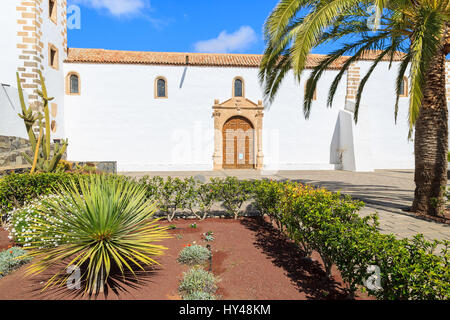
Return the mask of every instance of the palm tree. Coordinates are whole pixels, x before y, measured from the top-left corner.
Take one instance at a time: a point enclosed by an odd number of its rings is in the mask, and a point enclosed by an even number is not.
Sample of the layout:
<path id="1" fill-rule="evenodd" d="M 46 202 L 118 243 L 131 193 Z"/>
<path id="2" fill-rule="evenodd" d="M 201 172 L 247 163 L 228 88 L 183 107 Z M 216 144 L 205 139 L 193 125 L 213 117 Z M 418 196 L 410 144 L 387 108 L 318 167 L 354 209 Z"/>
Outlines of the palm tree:
<path id="1" fill-rule="evenodd" d="M 362 79 L 357 93 L 354 117 L 357 123 L 360 102 L 365 85 L 376 67 L 382 61 L 400 60 L 396 83 L 397 93 L 397 101 L 395 105 L 395 122 L 397 118 L 398 104 L 404 77 L 408 72 L 411 84 L 409 112 L 410 138 L 415 130 L 415 158 L 416 164 L 415 177 L 416 189 L 412 210 L 430 215 L 440 215 L 445 208 L 444 195 L 447 182 L 448 117 L 445 86 L 445 66 L 446 56 L 450 51 L 450 0 L 281 0 L 270 15 L 265 24 L 266 48 L 260 69 L 260 80 L 264 88 L 264 93 L 269 103 L 273 102 L 282 81 L 288 72 L 292 69 L 298 81 L 306 66 L 309 53 L 317 46 L 344 38 L 349 40 L 319 62 L 313 69 L 307 82 L 303 108 L 305 117 L 309 117 L 312 102 L 317 83 L 326 69 L 334 62 L 343 59 L 345 63 L 330 87 L 327 105 L 331 106 L 339 83 L 350 65 L 362 58 L 369 52 L 376 52 L 376 57 L 368 72 Z M 376 9 L 375 22 L 370 8 Z"/>

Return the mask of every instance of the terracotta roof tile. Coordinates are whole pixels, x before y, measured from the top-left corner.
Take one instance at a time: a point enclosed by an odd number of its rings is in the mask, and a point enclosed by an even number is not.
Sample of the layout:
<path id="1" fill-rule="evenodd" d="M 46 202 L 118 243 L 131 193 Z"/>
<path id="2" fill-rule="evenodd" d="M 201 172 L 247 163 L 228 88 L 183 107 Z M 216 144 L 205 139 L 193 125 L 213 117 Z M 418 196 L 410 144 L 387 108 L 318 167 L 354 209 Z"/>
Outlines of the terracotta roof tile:
<path id="1" fill-rule="evenodd" d="M 68 57 L 65 62 L 70 63 L 90 63 L 113 64 L 135 64 L 158 65 L 179 65 L 208 66 L 231 67 L 244 67 L 255 68 L 259 67 L 263 55 L 251 54 L 232 54 L 188 53 L 152 52 L 125 51 L 98 49 L 90 49 L 68 48 Z M 316 54 L 311 54 L 307 64 L 307 68 L 312 68 L 326 55 Z M 349 57 L 343 57 L 331 65 L 330 69 L 340 69 Z M 374 60 L 380 51 L 372 51 L 366 53 L 361 60 Z M 399 60 L 403 57 L 404 53 L 397 53 L 394 60 Z"/>
<path id="2" fill-rule="evenodd" d="M 359 60 L 375 60 L 378 56 L 378 55 L 382 53 L 384 51 L 378 50 L 369 50 L 371 51 L 366 51 Z M 401 52 L 396 52 L 394 55 L 394 61 L 398 61 L 402 60 L 405 56 L 405 53 Z M 390 60 L 390 53 L 383 58 L 383 62 L 384 61 Z"/>
<path id="3" fill-rule="evenodd" d="M 70 63 L 93 63 L 116 64 L 132 64 L 165 65 L 180 65 L 207 66 L 234 67 L 246 67 L 255 68 L 259 67 L 263 55 L 251 54 L 226 54 L 182 53 L 158 52 L 116 51 L 118 50 L 90 49 L 69 48 L 68 51 L 68 57 L 65 62 Z M 313 54 L 310 55 L 307 67 L 311 68 L 326 55 Z M 332 65 L 331 69 L 339 69 L 345 61 L 344 57 L 336 63 Z"/>

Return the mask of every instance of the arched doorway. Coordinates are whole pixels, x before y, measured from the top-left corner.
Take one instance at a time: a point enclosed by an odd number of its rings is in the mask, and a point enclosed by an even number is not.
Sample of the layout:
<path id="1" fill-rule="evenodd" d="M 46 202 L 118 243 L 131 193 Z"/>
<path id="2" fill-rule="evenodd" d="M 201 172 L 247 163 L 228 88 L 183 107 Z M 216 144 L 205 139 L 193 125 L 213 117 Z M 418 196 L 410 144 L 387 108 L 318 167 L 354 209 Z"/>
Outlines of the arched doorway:
<path id="1" fill-rule="evenodd" d="M 255 168 L 255 131 L 253 125 L 247 118 L 240 116 L 234 116 L 224 123 L 222 134 L 223 140 L 223 169 L 251 169 Z"/>

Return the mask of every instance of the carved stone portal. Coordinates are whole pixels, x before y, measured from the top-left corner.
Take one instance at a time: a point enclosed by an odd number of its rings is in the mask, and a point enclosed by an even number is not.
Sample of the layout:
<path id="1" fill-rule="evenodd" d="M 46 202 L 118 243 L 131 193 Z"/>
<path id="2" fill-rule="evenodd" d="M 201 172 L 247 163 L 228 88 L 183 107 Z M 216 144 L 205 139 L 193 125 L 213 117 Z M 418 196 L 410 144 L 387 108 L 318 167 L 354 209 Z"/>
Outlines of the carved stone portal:
<path id="1" fill-rule="evenodd" d="M 215 132 L 214 140 L 215 146 L 213 158 L 214 164 L 214 170 L 231 169 L 247 169 L 251 168 L 259 170 L 263 170 L 263 163 L 264 157 L 262 147 L 262 136 L 264 109 L 262 102 L 255 103 L 246 98 L 234 97 L 222 103 L 217 100 L 214 101 L 213 112 Z"/>

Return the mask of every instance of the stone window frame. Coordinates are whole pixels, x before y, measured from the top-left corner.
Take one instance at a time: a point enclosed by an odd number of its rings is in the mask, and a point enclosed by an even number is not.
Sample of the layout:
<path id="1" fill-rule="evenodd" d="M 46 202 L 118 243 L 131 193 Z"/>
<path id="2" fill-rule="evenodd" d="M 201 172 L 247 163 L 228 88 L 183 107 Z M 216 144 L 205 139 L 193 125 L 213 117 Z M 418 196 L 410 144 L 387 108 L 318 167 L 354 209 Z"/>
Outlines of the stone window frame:
<path id="1" fill-rule="evenodd" d="M 154 85 L 154 98 L 157 99 L 168 99 L 168 83 L 167 79 L 163 76 L 159 76 L 155 78 Z M 165 83 L 165 96 L 161 97 L 158 96 L 158 82 L 159 80 L 163 80 Z"/>
<path id="2" fill-rule="evenodd" d="M 58 23 L 57 19 L 58 11 L 58 0 L 48 0 L 49 18 L 52 22 L 56 24 Z M 53 10 L 50 10 L 51 6 L 51 3 L 53 3 Z"/>
<path id="3" fill-rule="evenodd" d="M 316 101 L 317 99 L 317 89 L 316 87 L 312 101 Z M 307 82 L 305 82 L 304 89 L 304 93 L 305 93 L 304 95 L 306 96 L 306 92 Z"/>
<path id="4" fill-rule="evenodd" d="M 244 98 L 246 97 L 245 90 L 245 82 L 243 78 L 244 77 L 238 76 L 234 78 L 232 82 L 232 97 L 235 98 Z M 235 84 L 236 80 L 240 80 L 242 83 L 242 97 L 239 97 L 235 95 Z"/>
<path id="5" fill-rule="evenodd" d="M 59 52 L 58 48 L 54 45 L 50 43 L 48 45 L 48 63 L 50 67 L 56 70 L 59 70 Z M 51 60 L 52 55 L 52 51 L 56 52 L 55 53 L 55 58 L 52 64 L 52 58 Z"/>
<path id="6" fill-rule="evenodd" d="M 66 95 L 81 95 L 81 79 L 80 74 L 74 71 L 70 71 L 72 72 L 67 73 L 66 78 L 66 82 L 65 89 Z M 70 79 L 72 75 L 74 75 L 78 77 L 78 93 L 73 93 L 69 90 L 71 90 L 71 84 Z"/>
<path id="7" fill-rule="evenodd" d="M 403 78 L 404 89 L 404 93 L 403 94 L 399 94 L 399 97 L 409 97 L 409 82 L 407 77 L 405 75 Z"/>

